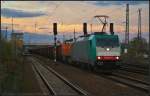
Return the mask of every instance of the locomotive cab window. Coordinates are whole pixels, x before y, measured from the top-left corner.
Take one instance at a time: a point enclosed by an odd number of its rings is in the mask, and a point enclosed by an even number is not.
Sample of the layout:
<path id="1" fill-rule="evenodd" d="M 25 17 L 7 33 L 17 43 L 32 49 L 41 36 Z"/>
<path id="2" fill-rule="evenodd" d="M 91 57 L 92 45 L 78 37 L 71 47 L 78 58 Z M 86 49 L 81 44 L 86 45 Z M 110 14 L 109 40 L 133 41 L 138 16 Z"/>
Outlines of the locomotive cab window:
<path id="1" fill-rule="evenodd" d="M 111 47 L 115 47 L 119 46 L 119 42 L 118 38 L 97 38 L 96 41 L 96 46 L 101 46 L 102 47 L 106 46 Z"/>

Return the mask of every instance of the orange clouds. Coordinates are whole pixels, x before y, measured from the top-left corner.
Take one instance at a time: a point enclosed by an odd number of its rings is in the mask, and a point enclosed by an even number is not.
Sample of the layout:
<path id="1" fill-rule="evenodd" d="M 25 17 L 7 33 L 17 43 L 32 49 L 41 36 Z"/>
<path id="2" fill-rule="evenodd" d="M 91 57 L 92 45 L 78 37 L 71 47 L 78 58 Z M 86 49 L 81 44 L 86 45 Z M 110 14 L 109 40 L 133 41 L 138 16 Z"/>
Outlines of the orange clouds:
<path id="1" fill-rule="evenodd" d="M 23 32 L 27 32 L 34 33 L 35 31 L 35 23 L 37 24 L 36 28 L 36 32 L 42 34 L 48 34 L 53 31 L 53 26 L 51 25 L 55 22 L 59 23 L 58 24 L 58 30 L 60 33 L 67 32 L 73 32 L 75 27 L 75 31 L 77 32 L 81 32 L 83 31 L 83 27 L 82 23 L 85 22 L 89 23 L 88 24 L 88 30 L 90 33 L 91 29 L 90 23 L 93 23 L 92 29 L 93 33 L 95 31 L 101 31 L 101 27 L 103 26 L 100 26 L 94 22 L 92 22 L 92 17 L 96 15 L 107 15 L 111 18 L 108 20 L 114 23 L 114 31 L 119 32 L 124 32 L 125 30 L 125 25 L 121 24 L 118 24 L 118 22 L 120 23 L 124 21 L 125 21 L 125 6 L 116 5 L 104 6 L 97 6 L 92 4 L 92 0 L 91 3 L 78 2 L 74 1 L 75 2 L 61 2 L 63 3 L 57 2 L 42 2 L 44 3 L 31 1 L 27 2 L 18 2 L 18 0 L 15 4 L 15 2 L 9 2 L 4 5 L 3 3 L 3 7 L 22 10 L 27 10 L 31 12 L 38 11 L 40 10 L 41 11 L 45 12 L 47 15 L 42 16 L 34 18 L 14 18 L 14 24 L 18 24 L 14 26 L 15 31 L 16 30 L 22 30 Z M 142 30 L 143 32 L 147 32 L 149 28 L 148 23 L 149 25 L 149 20 L 147 20 L 149 15 L 146 13 L 148 10 L 149 9 L 144 9 L 141 11 L 145 14 L 143 14 L 142 23 Z M 131 16 L 130 21 L 130 32 L 137 32 L 137 21 L 136 23 L 137 17 L 137 12 L 136 14 Z M 11 29 L 11 18 L 9 18 L 1 17 L 1 23 L 6 23 L 10 25 L 8 25 Z M 147 8 L 147 6 L 143 5 L 138 5 L 136 9 L 135 5 L 134 8 L 130 7 L 130 12 L 136 12 L 139 7 L 143 8 Z M 109 26 L 107 26 L 107 31 L 109 31 Z M 56 7 L 56 5 L 59 5 L 60 3 L 60 6 Z M 54 4 L 57 3 L 59 4 Z"/>
<path id="2" fill-rule="evenodd" d="M 53 33 L 53 22 L 49 22 L 49 18 L 47 17 L 43 17 L 45 18 L 38 18 L 34 19 L 28 18 L 15 18 L 13 19 L 14 23 L 14 30 L 21 30 L 22 32 L 26 32 L 35 33 L 35 22 L 36 24 L 36 33 L 43 34 L 50 34 L 50 32 Z M 83 25 L 82 23 L 78 24 L 66 24 L 62 22 L 63 23 L 58 23 L 58 32 L 61 34 L 68 32 L 68 33 L 70 32 L 74 32 L 74 28 L 76 32 L 83 32 Z M 114 23 L 114 31 L 117 32 L 125 32 L 125 25 L 121 24 L 123 25 L 118 25 Z M 9 27 L 10 30 L 11 28 L 12 19 L 11 18 L 7 18 L 1 17 L 1 23 L 5 23 L 10 24 Z M 93 32 L 100 31 L 101 31 L 102 25 L 98 24 L 92 24 L 92 30 Z M 130 26 L 130 32 L 137 32 L 137 26 Z M 147 29 L 148 31 L 148 28 L 143 25 L 142 27 L 142 29 L 143 27 L 142 32 L 146 32 Z M 88 32 L 91 32 L 91 26 L 88 22 Z M 109 32 L 109 25 L 107 25 L 107 32 Z"/>

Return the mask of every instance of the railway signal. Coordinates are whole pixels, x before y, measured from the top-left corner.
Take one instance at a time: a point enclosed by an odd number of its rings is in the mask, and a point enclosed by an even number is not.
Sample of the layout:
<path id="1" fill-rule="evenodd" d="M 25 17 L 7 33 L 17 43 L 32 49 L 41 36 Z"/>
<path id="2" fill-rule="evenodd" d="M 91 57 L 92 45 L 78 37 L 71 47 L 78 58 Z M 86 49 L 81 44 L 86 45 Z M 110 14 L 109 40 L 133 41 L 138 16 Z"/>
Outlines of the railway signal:
<path id="1" fill-rule="evenodd" d="M 57 36 L 56 38 L 57 32 L 57 23 L 53 23 L 53 27 L 54 37 L 54 47 L 55 45 L 54 50 L 54 62 L 58 61 L 57 60 L 56 58 L 57 58 L 56 54 L 57 52 L 56 48 L 57 48 L 56 42 L 57 40 Z"/>
<path id="2" fill-rule="evenodd" d="M 87 23 L 83 23 L 83 29 L 84 35 L 87 35 Z"/>
<path id="3" fill-rule="evenodd" d="M 54 35 L 57 35 L 57 23 L 53 23 L 53 29 Z"/>
<path id="4" fill-rule="evenodd" d="M 110 31 L 111 35 L 114 35 L 113 24 L 114 23 L 110 23 Z"/>

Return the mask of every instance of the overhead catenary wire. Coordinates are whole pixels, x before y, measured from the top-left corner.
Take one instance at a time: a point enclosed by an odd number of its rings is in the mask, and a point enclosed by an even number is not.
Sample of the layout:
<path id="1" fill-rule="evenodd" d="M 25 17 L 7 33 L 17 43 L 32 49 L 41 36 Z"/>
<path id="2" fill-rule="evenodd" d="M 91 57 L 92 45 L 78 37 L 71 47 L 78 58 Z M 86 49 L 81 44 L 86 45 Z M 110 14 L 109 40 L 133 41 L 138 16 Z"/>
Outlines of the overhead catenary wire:
<path id="1" fill-rule="evenodd" d="M 122 15 L 116 18 L 112 19 L 115 23 L 116 22 L 120 21 L 120 19 L 125 18 L 125 14 L 123 17 Z M 134 15 L 137 15 L 137 12 L 135 11 L 130 11 L 130 17 Z M 112 15 L 116 17 L 118 15 Z M 118 18 L 119 18 L 119 19 L 118 20 Z"/>
<path id="2" fill-rule="evenodd" d="M 57 5 L 56 6 L 53 10 L 49 16 L 51 16 L 55 13 L 53 12 L 57 12 L 56 11 L 62 3 L 62 1 Z"/>
<path id="3" fill-rule="evenodd" d="M 121 8 L 125 6 L 121 6 L 121 7 L 118 8 L 118 7 L 114 9 L 109 12 L 105 13 L 108 14 L 113 14 L 117 12 L 119 10 L 123 9 Z M 87 20 L 87 22 L 91 22 L 91 25 L 94 18 L 93 17 L 89 20 Z M 89 16 L 87 15 L 85 16 L 84 16 L 80 18 L 76 19 L 79 20 L 80 20 Z M 93 13 L 98 10 L 98 8 L 93 11 L 89 13 L 89 14 Z M 117 11 L 116 11 L 116 10 L 117 10 Z"/>
<path id="4" fill-rule="evenodd" d="M 122 7 L 118 7 L 114 9 L 109 12 L 105 13 L 108 14 L 113 14 L 117 12 L 123 8 L 125 6 L 120 6 Z M 61 3 L 57 5 L 56 6 L 56 7 L 51 14 L 52 16 L 56 10 L 61 4 Z M 79 20 L 80 20 L 84 18 L 85 18 L 85 16 L 78 19 Z M 95 9 L 95 11 L 92 11 L 92 13 L 96 11 L 99 10 L 97 9 L 99 8 Z M 90 20 L 87 21 L 90 22 L 91 22 L 93 18 Z M 87 14 L 86 16 L 88 16 Z M 70 10 L 71 10 L 71 9 L 70 8 Z M 116 12 L 116 10 L 117 10 L 117 11 Z M 91 12 L 90 13 L 91 15 Z M 62 21 L 62 20 L 61 19 L 61 21 Z M 63 23 L 62 22 L 62 24 L 63 24 Z"/>
<path id="5" fill-rule="evenodd" d="M 108 15 L 116 13 L 119 9 L 120 11 L 122 7 L 125 7 L 123 6 L 119 7 L 118 7 L 104 14 L 110 14 Z M 87 15 L 80 18 L 77 20 L 80 20 L 84 18 L 88 18 L 86 17 L 90 15 L 91 14 L 93 14 L 98 10 L 100 9 L 98 8 L 95 9 L 95 10 L 87 14 Z M 93 20 L 93 16 L 90 20 L 87 21 L 91 22 Z"/>
<path id="6" fill-rule="evenodd" d="M 114 21 L 118 21 L 123 18 L 125 18 L 125 16 L 120 16 L 118 17 L 110 20 Z M 130 18 L 133 14 L 134 15 L 138 12 L 133 11 L 135 12 L 131 12 L 130 14 Z M 119 18 L 119 19 L 118 20 L 118 18 Z"/>
<path id="7" fill-rule="evenodd" d="M 50 13 L 50 15 L 47 16 L 51 16 L 51 17 L 54 16 L 54 13 L 55 13 L 59 7 L 62 5 L 62 1 L 59 4 L 56 5 L 56 7 L 53 9 L 53 11 Z M 61 19 L 59 18 L 59 19 Z M 59 20 L 57 19 L 59 21 Z M 57 17 L 58 18 L 58 17 Z M 61 20 L 62 21 L 62 20 Z"/>

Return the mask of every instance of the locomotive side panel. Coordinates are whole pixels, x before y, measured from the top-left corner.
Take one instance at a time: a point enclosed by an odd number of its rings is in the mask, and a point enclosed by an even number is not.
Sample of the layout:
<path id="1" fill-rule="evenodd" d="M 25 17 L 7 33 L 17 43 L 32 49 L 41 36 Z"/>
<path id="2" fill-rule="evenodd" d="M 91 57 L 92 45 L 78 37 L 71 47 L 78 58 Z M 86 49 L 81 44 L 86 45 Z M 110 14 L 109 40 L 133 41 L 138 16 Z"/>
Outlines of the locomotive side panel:
<path id="1" fill-rule="evenodd" d="M 72 48 L 71 55 L 71 59 L 74 61 L 86 63 L 89 63 L 90 58 L 89 53 L 90 55 L 90 41 L 87 40 L 87 41 L 76 42 L 73 46 Z"/>

